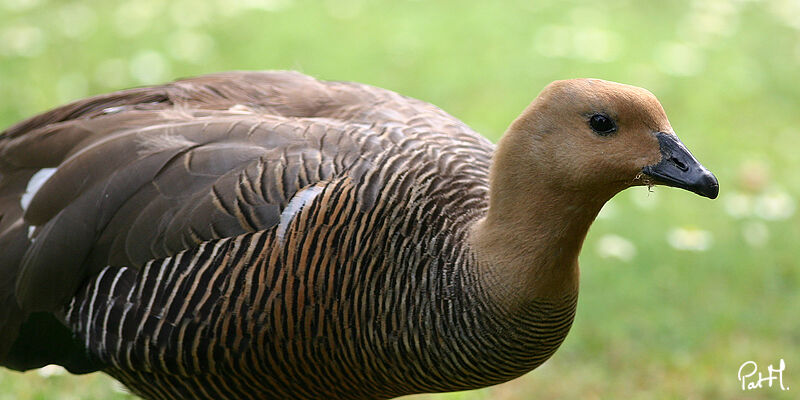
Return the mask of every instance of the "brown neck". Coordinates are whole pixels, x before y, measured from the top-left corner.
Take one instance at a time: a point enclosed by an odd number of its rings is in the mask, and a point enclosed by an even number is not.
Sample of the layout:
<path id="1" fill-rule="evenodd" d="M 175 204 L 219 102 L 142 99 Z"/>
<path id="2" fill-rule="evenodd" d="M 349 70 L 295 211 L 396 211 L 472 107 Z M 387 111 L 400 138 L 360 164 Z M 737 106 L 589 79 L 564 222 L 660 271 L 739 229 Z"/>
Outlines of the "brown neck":
<path id="1" fill-rule="evenodd" d="M 537 150 L 508 139 L 508 133 L 497 148 L 490 176 L 490 205 L 486 217 L 476 223 L 472 230 L 470 240 L 477 258 L 479 271 L 487 290 L 499 303 L 509 307 L 525 306 L 531 300 L 560 299 L 577 293 L 579 280 L 578 256 L 588 229 L 605 202 L 617 191 L 609 190 L 575 190 L 560 184 L 547 162 L 535 161 L 547 158 L 524 156 L 518 153 Z"/>

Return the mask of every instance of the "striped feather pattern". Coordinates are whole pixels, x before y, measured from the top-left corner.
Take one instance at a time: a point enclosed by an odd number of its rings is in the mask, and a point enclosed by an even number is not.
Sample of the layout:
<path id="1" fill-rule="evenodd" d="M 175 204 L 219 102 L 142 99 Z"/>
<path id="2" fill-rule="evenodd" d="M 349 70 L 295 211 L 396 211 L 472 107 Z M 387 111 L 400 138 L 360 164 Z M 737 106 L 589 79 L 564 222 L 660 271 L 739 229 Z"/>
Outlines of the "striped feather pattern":
<path id="1" fill-rule="evenodd" d="M 107 371 L 144 397 L 162 399 L 197 398 L 328 398 L 332 399 L 387 398 L 409 393 L 469 389 L 502 382 L 522 374 L 544 362 L 562 342 L 573 319 L 576 297 L 572 295 L 558 302 L 533 301 L 524 314 L 506 315 L 489 301 L 466 240 L 466 227 L 485 212 L 487 186 L 470 176 L 485 174 L 487 166 L 459 160 L 459 154 L 434 158 L 421 151 L 414 157 L 386 161 L 383 173 L 368 175 L 360 185 L 347 178 L 329 182 L 291 221 L 282 244 L 275 229 L 206 242 L 196 248 L 148 263 L 140 272 L 124 267 L 106 267 L 73 299 L 65 311 L 67 321 L 93 354 L 109 366 Z M 385 182 L 369 212 L 359 209 L 357 200 L 372 178 Z"/>

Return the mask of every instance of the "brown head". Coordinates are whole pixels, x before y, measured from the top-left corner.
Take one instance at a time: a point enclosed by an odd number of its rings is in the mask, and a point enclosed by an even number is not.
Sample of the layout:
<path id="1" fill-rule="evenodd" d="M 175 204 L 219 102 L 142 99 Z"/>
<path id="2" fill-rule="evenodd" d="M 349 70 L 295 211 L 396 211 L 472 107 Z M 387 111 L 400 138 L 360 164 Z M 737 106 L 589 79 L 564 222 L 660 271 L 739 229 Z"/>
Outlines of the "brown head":
<path id="1" fill-rule="evenodd" d="M 495 172 L 502 170 L 518 183 L 528 175 L 527 179 L 545 180 L 558 189 L 569 192 L 595 193 L 600 201 L 605 201 L 621 190 L 634 185 L 661 184 L 683 188 L 709 198 L 715 198 L 718 193 L 718 183 L 715 177 L 694 158 L 676 136 L 661 105 L 652 93 L 642 88 L 596 79 L 574 79 L 554 82 L 547 86 L 512 125 L 501 140 L 495 161 L 504 164 L 512 161 L 514 173 L 508 173 L 508 167 L 497 165 L 493 174 L 495 178 L 504 179 Z"/>
<path id="2" fill-rule="evenodd" d="M 523 305 L 531 292 L 540 297 L 560 296 L 577 290 L 578 274 L 577 257 L 589 227 L 604 203 L 620 191 L 632 186 L 662 184 L 686 189 L 705 197 L 716 198 L 719 189 L 717 179 L 692 156 L 676 136 L 661 105 L 652 93 L 642 88 L 595 79 L 575 79 L 551 82 L 511 125 L 500 141 L 493 159 L 490 176 L 490 204 L 487 216 L 474 227 L 472 239 L 482 264 L 490 271 L 487 275 L 497 277 L 495 286 L 500 293 L 507 287 L 514 287 L 521 295 L 506 294 L 501 301 Z"/>

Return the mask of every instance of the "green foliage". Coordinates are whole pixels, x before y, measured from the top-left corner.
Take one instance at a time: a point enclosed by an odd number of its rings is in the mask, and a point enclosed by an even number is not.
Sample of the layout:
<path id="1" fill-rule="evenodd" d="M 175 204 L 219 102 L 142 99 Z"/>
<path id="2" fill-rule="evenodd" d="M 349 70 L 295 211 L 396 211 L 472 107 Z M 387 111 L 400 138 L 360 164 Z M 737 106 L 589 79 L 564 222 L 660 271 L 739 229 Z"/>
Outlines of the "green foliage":
<path id="1" fill-rule="evenodd" d="M 800 195 L 800 112 L 800 27 L 797 1 L 700 0 L 668 2 L 522 1 L 220 0 L 216 1 L 168 0 L 108 1 L 0 0 L 0 127 L 63 103 L 92 94 L 212 72 L 236 69 L 295 69 L 321 78 L 358 81 L 384 87 L 437 104 L 494 140 L 542 87 L 552 80 L 583 76 L 603 78 L 646 87 L 659 96 L 678 134 L 691 150 L 720 179 L 722 196 L 714 202 L 679 190 L 633 188 L 611 201 L 591 230 L 582 255 L 582 289 L 576 322 L 569 337 L 550 362 L 523 378 L 485 390 L 435 396 L 423 395 L 414 399 L 681 398 L 790 398 L 800 387 L 800 263 L 796 249 L 800 235 L 797 200 Z M 0 399 L 105 399 L 126 397 L 110 379 L 98 373 L 80 377 L 0 371 Z M 784 382 L 792 389 L 784 392 L 774 387 L 742 392 L 736 374 L 743 361 L 755 360 L 763 370 L 785 358 Z"/>

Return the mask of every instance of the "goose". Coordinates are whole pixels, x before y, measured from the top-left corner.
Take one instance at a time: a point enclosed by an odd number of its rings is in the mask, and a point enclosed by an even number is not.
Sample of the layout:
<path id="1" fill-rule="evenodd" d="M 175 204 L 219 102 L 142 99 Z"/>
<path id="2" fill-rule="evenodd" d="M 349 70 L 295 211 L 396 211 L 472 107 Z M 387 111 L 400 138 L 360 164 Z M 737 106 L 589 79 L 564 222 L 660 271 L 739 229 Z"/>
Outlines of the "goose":
<path id="1" fill-rule="evenodd" d="M 20 371 L 57 363 L 75 374 L 102 370 L 145 399 L 382 399 L 415 393 L 467 390 L 501 383 L 531 371 L 551 357 L 567 335 L 575 315 L 579 283 L 578 255 L 589 227 L 605 202 L 627 187 L 658 184 L 685 189 L 712 199 L 718 195 L 718 181 L 677 138 L 658 100 L 646 89 L 597 79 L 571 79 L 550 83 L 509 127 L 496 146 L 457 119 L 431 104 L 365 84 L 318 80 L 296 71 L 219 73 L 91 97 L 52 110 L 12 125 L 0 137 L 0 366 Z"/>

